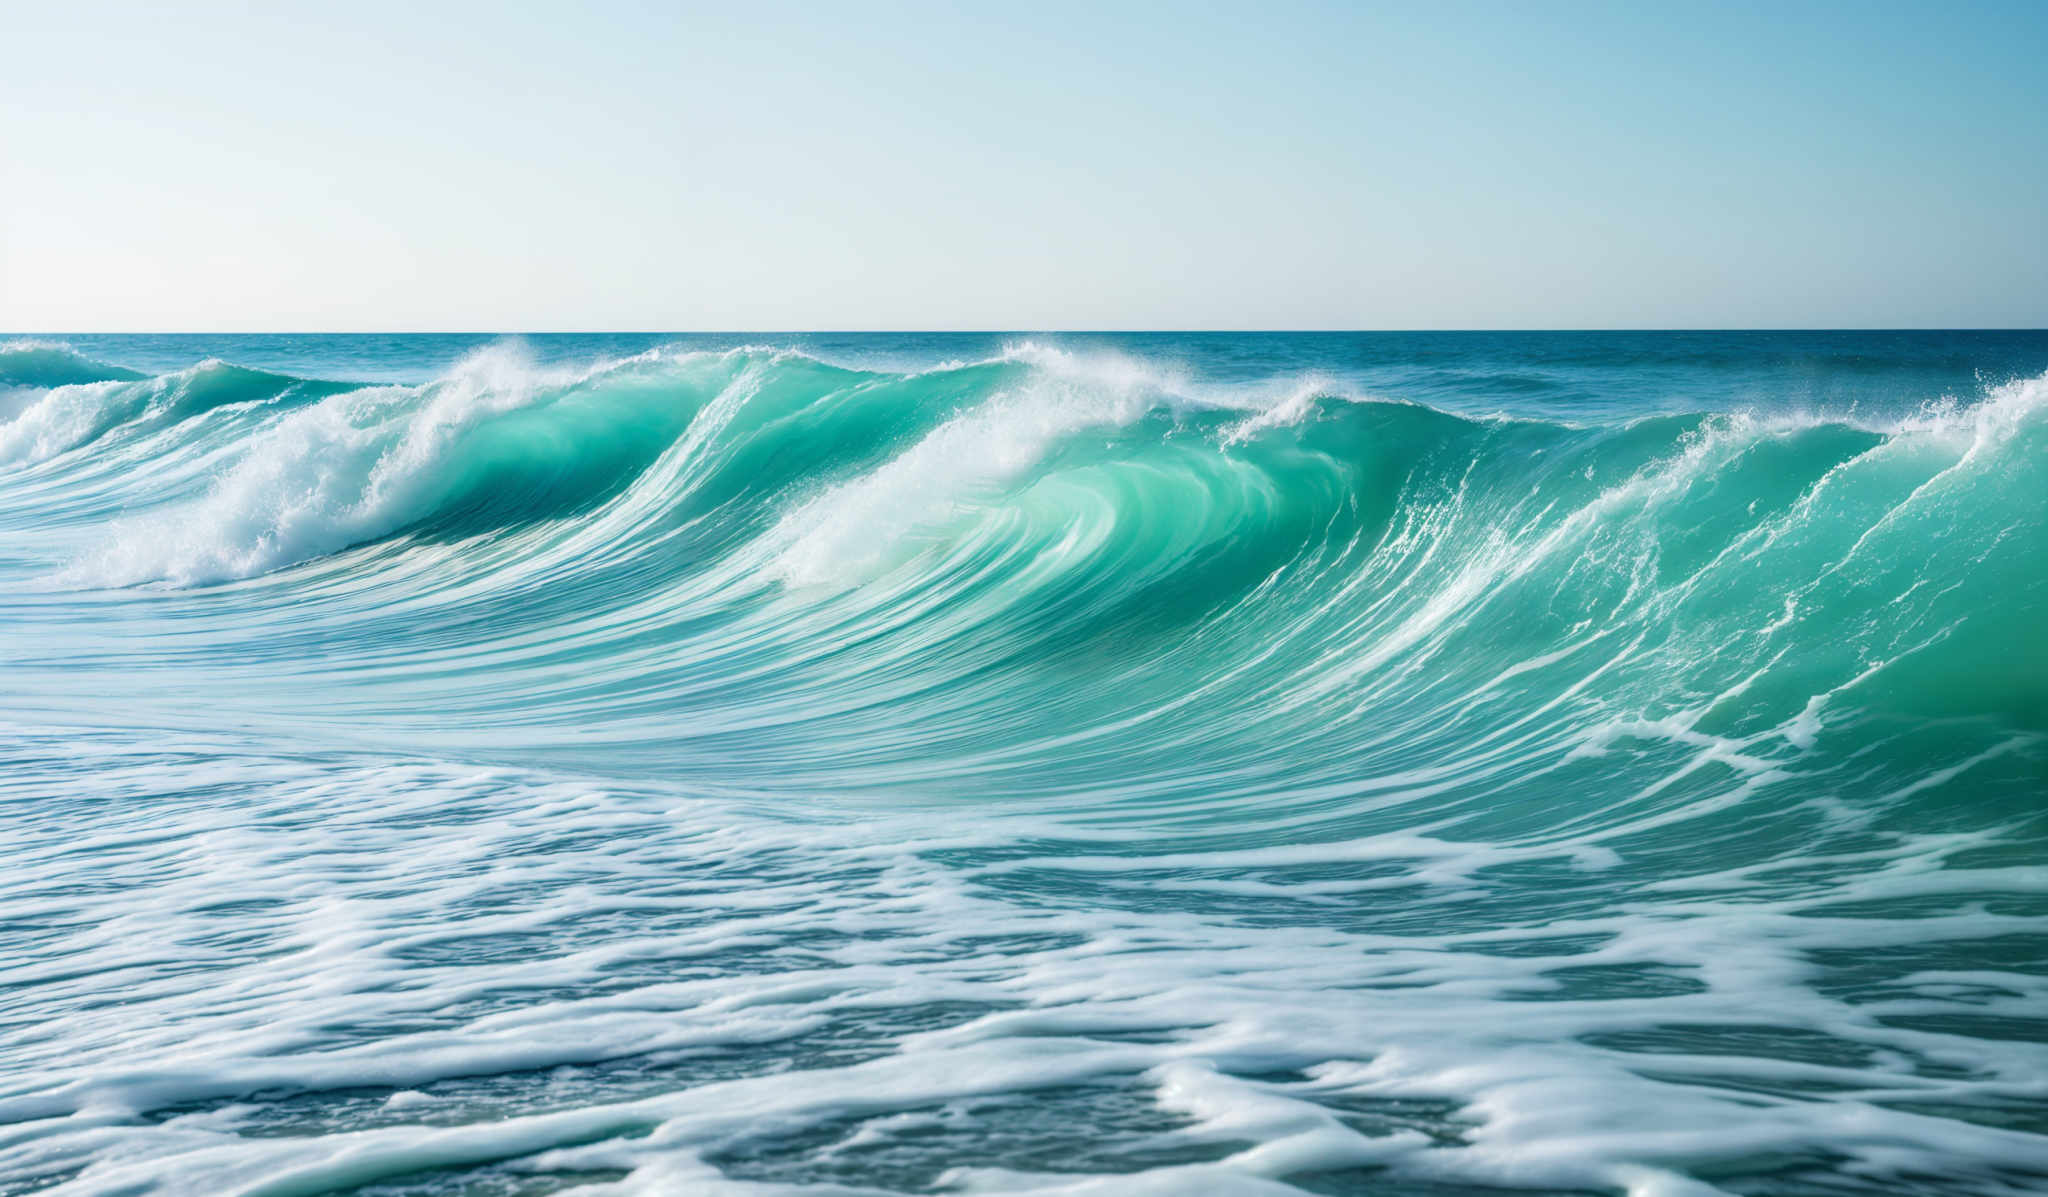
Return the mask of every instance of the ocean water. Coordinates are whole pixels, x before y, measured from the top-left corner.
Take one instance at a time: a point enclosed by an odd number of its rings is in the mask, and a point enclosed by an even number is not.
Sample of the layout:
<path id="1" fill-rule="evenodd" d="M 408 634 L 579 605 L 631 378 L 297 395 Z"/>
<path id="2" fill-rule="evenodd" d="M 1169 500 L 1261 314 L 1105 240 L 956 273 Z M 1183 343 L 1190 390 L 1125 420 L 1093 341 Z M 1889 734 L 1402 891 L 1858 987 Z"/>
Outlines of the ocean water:
<path id="1" fill-rule="evenodd" d="M 441 1195 L 1018 1192 L 1081 1194 L 2011 1195 L 2048 1192 L 2048 333 L 1535 334 L 0 337 L 0 1193 Z"/>

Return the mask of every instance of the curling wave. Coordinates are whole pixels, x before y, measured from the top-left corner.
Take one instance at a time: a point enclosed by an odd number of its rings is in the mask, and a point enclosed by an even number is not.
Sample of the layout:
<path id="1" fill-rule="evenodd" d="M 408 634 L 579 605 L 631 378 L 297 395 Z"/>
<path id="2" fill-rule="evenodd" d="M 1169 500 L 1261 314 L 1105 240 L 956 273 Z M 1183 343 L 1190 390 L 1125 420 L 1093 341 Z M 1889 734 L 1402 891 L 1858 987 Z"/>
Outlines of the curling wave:
<path id="1" fill-rule="evenodd" d="M 2041 1032 L 2048 701 L 2048 376 L 1878 420 L 1762 410 L 1570 421 L 1527 408 L 1480 417 L 1362 393 L 1311 371 L 1223 386 L 1122 357 L 1034 347 L 916 370 L 845 366 L 783 348 L 660 349 L 557 369 L 501 344 L 420 385 L 360 386 L 208 363 L 142 378 L 46 346 L 0 353 L 31 391 L 0 430 L 0 516 L 10 617 L 32 636 L 4 664 L 38 713 L 9 716 L 10 810 L 95 782 L 148 797 L 151 832 L 186 855 L 117 854 L 92 892 L 44 898 L 77 862 L 56 828 L 37 833 L 0 900 L 68 925 L 137 918 L 30 981 L 42 1018 L 90 1009 L 89 972 L 162 976 L 123 1016 L 157 1020 L 146 1044 L 94 1016 L 43 1038 L 0 1091 L 1 1167 L 70 1192 L 337 1191 L 361 1184 L 855 1187 L 1453 1194 L 1479 1186 L 1648 1194 L 2022 1191 L 2048 1173 Z M 140 941 L 187 943 L 198 987 Z"/>

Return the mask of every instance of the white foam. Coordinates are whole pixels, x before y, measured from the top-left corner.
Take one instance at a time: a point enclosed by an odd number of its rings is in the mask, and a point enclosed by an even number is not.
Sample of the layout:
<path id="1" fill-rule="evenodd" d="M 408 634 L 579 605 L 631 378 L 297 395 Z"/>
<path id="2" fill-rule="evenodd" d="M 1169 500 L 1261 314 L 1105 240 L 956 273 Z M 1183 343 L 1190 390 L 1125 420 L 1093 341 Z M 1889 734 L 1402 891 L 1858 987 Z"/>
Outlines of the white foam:
<path id="1" fill-rule="evenodd" d="M 1001 811 L 799 823 L 652 792 L 604 792 L 574 781 L 428 765 L 345 766 L 255 757 L 227 742 L 122 742 L 67 731 L 60 765 L 153 800 L 24 826 L 0 900 L 14 920 L 56 920 L 79 930 L 9 978 L 45 1031 L 15 1045 L 0 1083 L 0 1178 L 47 1177 L 58 1194 L 316 1191 L 501 1160 L 542 1176 L 606 1167 L 628 1175 L 604 1193 L 806 1191 L 735 1179 L 724 1153 L 767 1136 L 846 1125 L 816 1161 L 857 1170 L 867 1150 L 978 1142 L 1044 1093 L 1137 1095 L 1164 1125 L 1131 1144 L 1170 1158 L 1135 1175 L 1035 1171 L 989 1161 L 951 1166 L 946 1182 L 973 1191 L 1278 1193 L 1291 1175 L 1368 1167 L 1395 1181 L 1588 1189 L 1674 1197 L 1712 1194 L 1695 1164 L 1832 1154 L 1872 1177 L 1943 1173 L 1964 1193 L 1997 1168 L 2048 1166 L 2039 1137 L 1889 1107 L 2021 1099 L 2048 1059 L 2039 1046 L 1902 1028 L 1871 1017 L 1977 1009 L 2025 1018 L 2040 985 L 1999 967 L 1919 969 L 1893 979 L 1889 1005 L 1865 1007 L 1812 987 L 1811 952 L 1884 952 L 2039 930 L 2039 919 L 1973 909 L 1971 895 L 2040 892 L 2028 870 L 1952 867 L 1997 839 L 1981 833 L 1899 841 L 1852 859 L 1780 857 L 1778 870 L 1831 869 L 1841 880 L 1781 892 L 1763 870 L 1660 891 L 1580 917 L 1458 932 L 1409 927 L 1401 916 L 1432 900 L 1373 890 L 1388 925 L 1293 918 L 1272 926 L 1164 907 L 1057 901 L 1057 883 L 1016 902 L 1003 895 L 1034 868 L 1105 878 L 1261 870 L 1275 902 L 1327 865 L 1370 860 L 1471 897 L 1490 869 L 1560 855 L 1538 843 L 1465 846 L 1420 836 L 1117 856 L 1044 856 L 961 869 L 929 858 L 1055 832 Z M 1680 1023 L 1743 1031 L 1761 1020 L 1838 1043 L 1841 1060 L 1622 1051 L 1593 1039 Z M 801 1063 L 803 1036 L 882 1013 L 952 1010 L 951 1023 L 877 1042 L 871 1055 Z M 365 1085 L 385 1089 L 354 1120 L 284 1136 L 252 1133 L 277 1094 L 337 1095 Z M 1563 999 L 1552 970 L 1636 967 L 1697 981 L 1690 992 Z M 1426 1099 L 1454 1105 L 1456 1139 L 1372 1121 L 1373 1101 Z M 1829 904 L 1949 897 L 1952 911 L 1896 920 L 1834 916 Z M 654 1091 L 604 1083 L 599 1060 L 674 1061 Z M 689 1061 L 763 1052 L 757 1072 L 690 1082 Z M 20 768 L 0 784 L 0 812 L 46 790 L 51 778 Z M 139 1114 L 192 1103 L 216 1105 L 157 1123 Z M 125 978 L 121 1007 L 100 1003 L 107 977 Z M 105 886 L 64 887 L 88 860 Z"/>
<path id="2" fill-rule="evenodd" d="M 203 499 L 191 506 L 139 518 L 115 529 L 108 541 L 59 575 L 62 582 L 80 586 L 122 586 L 153 581 L 192 585 L 253 576 L 385 535 L 427 514 L 454 467 L 454 457 L 463 434 L 500 415 L 531 405 L 591 372 L 537 368 L 518 343 L 499 343 L 471 353 L 442 378 L 424 387 L 382 386 L 347 392 L 285 415 L 256 434 L 244 453 Z"/>

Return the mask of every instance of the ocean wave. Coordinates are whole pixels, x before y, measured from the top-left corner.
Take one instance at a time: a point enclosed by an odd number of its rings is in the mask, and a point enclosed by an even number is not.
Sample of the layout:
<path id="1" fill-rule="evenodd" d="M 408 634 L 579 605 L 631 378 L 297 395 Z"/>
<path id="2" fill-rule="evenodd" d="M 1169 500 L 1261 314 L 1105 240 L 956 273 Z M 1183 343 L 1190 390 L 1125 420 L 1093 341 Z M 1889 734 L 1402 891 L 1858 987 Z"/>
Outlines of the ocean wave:
<path id="1" fill-rule="evenodd" d="M 2048 380 L 2022 380 L 1882 424 L 1787 414 L 1665 415 L 1612 426 L 1479 419 L 1339 394 L 1317 380 L 1296 380 L 1258 402 L 1217 403 L 1134 361 L 1070 356 L 1026 345 L 993 359 L 909 374 L 851 370 L 785 351 L 657 352 L 577 370 L 540 370 L 511 346 L 483 351 L 428 385 L 348 388 L 278 404 L 293 382 L 212 363 L 141 386 L 167 420 L 239 396 L 273 397 L 206 495 L 156 511 L 129 512 L 55 579 L 65 586 L 202 585 L 284 571 L 363 545 L 402 555 L 417 547 L 477 545 L 468 588 L 528 574 L 539 561 L 567 581 L 587 562 L 629 562 L 645 595 L 721 582 L 728 607 L 783 587 L 803 603 L 838 602 L 874 621 L 893 604 L 947 605 L 938 626 L 1003 642 L 1090 644 L 1246 626 L 1299 630 L 1323 671 L 1288 701 L 1310 703 L 1389 669 L 1419 669 L 1429 657 L 1483 662 L 1482 636 L 1531 656 L 1590 639 L 1627 640 L 1698 694 L 1709 718 L 1735 659 L 1762 670 L 1742 708 L 1790 717 L 1830 686 L 1857 686 L 1902 709 L 2040 711 L 2039 661 L 2015 622 L 2040 604 L 2044 535 L 2038 503 Z M 1947 660 L 1967 692 L 1926 672 Z"/>
<path id="2" fill-rule="evenodd" d="M 84 383 L 141 379 L 146 376 L 137 371 L 88 358 L 63 342 L 31 340 L 13 340 L 0 345 L 0 387 L 27 388 L 46 388 Z"/>
<path id="3" fill-rule="evenodd" d="M 1225 386 L 1135 357 L 1030 343 L 917 370 L 863 368 L 773 347 L 650 351 L 561 368 L 502 343 L 421 384 L 361 386 L 205 363 L 166 376 L 53 384 L 0 428 L 8 704 L 0 710 L 0 820 L 17 846 L 0 893 L 23 963 L 10 980 L 37 1024 L 0 1069 L 0 1178 L 69 1194 L 593 1185 L 596 1191 L 1468 1191 L 1489 1186 L 1644 1194 L 2019 1192 L 2048 1172 L 2039 1119 L 2043 778 L 2048 770 L 2048 376 L 1882 418 L 1773 409 L 1563 420 L 1524 407 L 1486 418 L 1358 392 L 1309 370 Z"/>

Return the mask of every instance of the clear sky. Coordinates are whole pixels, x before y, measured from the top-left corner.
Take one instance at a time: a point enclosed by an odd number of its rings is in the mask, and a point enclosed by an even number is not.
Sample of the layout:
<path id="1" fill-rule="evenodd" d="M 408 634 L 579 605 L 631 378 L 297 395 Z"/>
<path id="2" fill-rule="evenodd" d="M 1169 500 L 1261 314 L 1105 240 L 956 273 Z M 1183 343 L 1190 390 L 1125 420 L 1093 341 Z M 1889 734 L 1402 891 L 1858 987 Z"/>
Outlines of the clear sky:
<path id="1" fill-rule="evenodd" d="M 856 4 L 508 3 L 0 3 L 0 328 L 14 331 L 2015 326 L 2048 326 L 2048 0 L 2005 3 Z"/>

